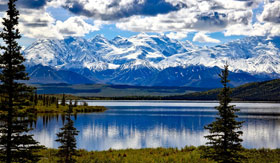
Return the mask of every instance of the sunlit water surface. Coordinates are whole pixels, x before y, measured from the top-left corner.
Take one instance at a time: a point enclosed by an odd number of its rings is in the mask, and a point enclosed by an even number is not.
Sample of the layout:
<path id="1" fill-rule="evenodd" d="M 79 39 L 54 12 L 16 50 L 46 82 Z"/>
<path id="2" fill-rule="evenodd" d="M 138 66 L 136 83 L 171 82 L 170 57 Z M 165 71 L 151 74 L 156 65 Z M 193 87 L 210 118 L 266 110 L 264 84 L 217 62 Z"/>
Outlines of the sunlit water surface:
<path id="1" fill-rule="evenodd" d="M 76 118 L 72 117 L 75 122 L 75 127 L 80 131 L 77 137 L 77 147 L 89 150 L 107 150 L 110 148 L 116 149 L 137 148 L 164 147 L 176 147 L 181 148 L 187 145 L 192 145 L 197 146 L 206 144 L 204 136 L 208 134 L 208 131 L 204 129 L 204 126 L 210 123 L 214 120 L 217 113 L 214 107 L 219 104 L 216 102 L 192 101 L 88 101 L 89 105 L 100 105 L 105 106 L 109 109 L 102 113 L 98 113 L 78 114 Z M 247 148 L 280 148 L 280 104 L 272 103 L 233 103 L 237 108 L 241 109 L 238 121 L 245 121 L 241 130 L 243 131 L 243 146 Z M 39 117 L 35 129 L 32 131 L 35 139 L 45 146 L 53 148 L 57 148 L 59 144 L 55 142 L 56 136 L 63 124 L 61 116 L 52 116 L 48 118 Z"/>

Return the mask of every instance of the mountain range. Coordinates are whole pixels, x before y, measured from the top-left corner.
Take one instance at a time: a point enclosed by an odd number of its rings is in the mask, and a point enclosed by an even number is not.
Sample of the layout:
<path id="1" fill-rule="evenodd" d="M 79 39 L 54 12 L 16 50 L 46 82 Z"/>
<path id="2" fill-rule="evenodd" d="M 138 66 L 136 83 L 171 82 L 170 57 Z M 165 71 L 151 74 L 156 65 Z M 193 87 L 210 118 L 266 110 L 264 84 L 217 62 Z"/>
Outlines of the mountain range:
<path id="1" fill-rule="evenodd" d="M 249 82 L 269 80 L 280 77 L 280 37 L 248 37 L 212 47 L 203 47 L 197 46 L 188 41 L 181 41 L 169 38 L 164 35 L 150 35 L 143 33 L 127 38 L 118 36 L 111 40 L 106 39 L 102 35 L 98 35 L 91 39 L 87 39 L 80 37 L 69 37 L 62 40 L 50 39 L 40 39 L 36 41 L 24 50 L 23 53 L 26 59 L 25 65 L 31 78 L 30 83 L 39 83 L 44 84 L 53 83 L 84 84 L 97 83 L 145 86 L 182 86 L 212 88 L 220 87 L 220 81 L 218 75 L 225 64 L 229 63 L 231 86 L 237 86 Z"/>

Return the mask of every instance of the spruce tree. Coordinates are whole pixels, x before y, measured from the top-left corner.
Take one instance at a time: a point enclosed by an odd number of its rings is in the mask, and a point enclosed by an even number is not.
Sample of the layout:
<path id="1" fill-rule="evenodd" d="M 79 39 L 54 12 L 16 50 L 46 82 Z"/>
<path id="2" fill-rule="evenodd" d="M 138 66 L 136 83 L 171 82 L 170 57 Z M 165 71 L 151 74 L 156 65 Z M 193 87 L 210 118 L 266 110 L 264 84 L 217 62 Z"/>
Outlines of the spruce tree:
<path id="1" fill-rule="evenodd" d="M 38 103 L 38 98 L 37 91 L 35 92 L 34 103 L 36 107 Z"/>
<path id="2" fill-rule="evenodd" d="M 59 108 L 59 100 L 60 99 L 56 98 L 56 108 Z"/>
<path id="3" fill-rule="evenodd" d="M 214 160 L 218 162 L 225 163 L 233 163 L 240 162 L 243 157 L 240 153 L 242 150 L 242 146 L 241 144 L 242 140 L 240 137 L 243 132 L 238 130 L 242 127 L 242 122 L 237 121 L 236 119 L 238 116 L 234 113 L 240 110 L 233 107 L 235 106 L 230 105 L 231 100 L 230 96 L 231 92 L 230 88 L 228 85 L 229 82 L 228 77 L 229 73 L 228 69 L 228 65 L 225 65 L 220 76 L 223 87 L 219 95 L 219 102 L 220 104 L 217 108 L 219 117 L 217 117 L 215 121 L 205 127 L 205 129 L 208 129 L 211 134 L 204 137 L 209 140 L 206 144 L 208 145 L 205 152 L 205 156 Z"/>
<path id="4" fill-rule="evenodd" d="M 46 97 L 44 93 L 43 100 L 43 106 L 47 105 L 46 104 Z"/>
<path id="5" fill-rule="evenodd" d="M 61 105 L 63 106 L 67 105 L 66 104 L 65 94 L 64 93 L 62 98 Z"/>
<path id="6" fill-rule="evenodd" d="M 25 66 L 23 65 L 24 59 L 20 51 L 21 48 L 16 41 L 21 38 L 17 25 L 18 25 L 19 13 L 15 5 L 16 0 L 9 0 L 8 4 L 7 17 L 3 19 L 3 29 L 0 33 L 0 37 L 4 43 L 1 47 L 0 64 L 0 89 L 1 93 L 0 112 L 0 162 L 5 162 L 9 163 L 14 162 L 36 162 L 40 158 L 34 152 L 41 148 L 38 144 L 28 132 L 32 129 L 28 126 L 34 117 L 33 110 L 26 109 L 26 106 L 31 106 L 30 98 L 28 98 L 32 93 L 33 89 L 18 81 L 28 80 L 27 74 L 25 72 Z"/>
<path id="7" fill-rule="evenodd" d="M 78 105 L 78 100 L 75 100 L 74 105 L 74 107 L 77 107 Z"/>
<path id="8" fill-rule="evenodd" d="M 56 141 L 60 142 L 61 144 L 61 146 L 59 146 L 59 151 L 56 155 L 60 158 L 59 162 L 64 163 L 73 163 L 77 161 L 73 158 L 73 156 L 77 156 L 76 149 L 76 140 L 75 136 L 78 135 L 78 132 L 74 126 L 74 123 L 72 119 L 71 121 L 72 105 L 70 102 L 68 113 L 67 111 L 66 120 L 67 122 L 61 130 L 62 131 L 57 134 L 58 139 Z"/>

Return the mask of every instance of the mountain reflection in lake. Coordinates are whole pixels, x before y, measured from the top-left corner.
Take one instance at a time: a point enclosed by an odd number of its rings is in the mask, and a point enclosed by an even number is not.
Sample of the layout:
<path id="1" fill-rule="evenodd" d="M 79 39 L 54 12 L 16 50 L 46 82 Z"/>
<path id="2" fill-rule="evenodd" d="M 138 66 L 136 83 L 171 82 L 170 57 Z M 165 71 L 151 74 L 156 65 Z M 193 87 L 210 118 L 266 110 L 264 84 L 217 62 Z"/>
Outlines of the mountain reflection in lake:
<path id="1" fill-rule="evenodd" d="M 99 101 L 89 102 L 90 105 L 100 105 L 107 106 L 108 110 L 103 113 L 78 114 L 76 118 L 72 117 L 75 122 L 75 126 L 80 132 L 77 138 L 77 147 L 89 150 L 107 150 L 110 148 L 116 149 L 135 148 L 162 147 L 176 147 L 181 148 L 187 145 L 192 145 L 197 146 L 205 144 L 204 136 L 208 134 L 208 130 L 204 130 L 204 126 L 210 123 L 214 120 L 216 113 L 217 113 L 213 107 L 218 105 L 217 103 L 201 102 L 184 102 L 180 101 L 166 102 L 153 101 L 145 102 L 134 101 L 130 102 L 125 101 L 121 102 L 112 101 L 108 102 Z M 237 103 L 237 107 L 241 108 L 240 120 L 245 122 L 242 129 L 244 133 L 243 138 L 243 145 L 247 148 L 280 148 L 280 104 L 260 103 Z M 56 134 L 62 126 L 63 120 L 62 116 L 51 116 L 45 117 L 38 117 L 35 130 L 33 130 L 34 138 L 47 147 L 57 148 L 58 144 L 55 142 Z"/>

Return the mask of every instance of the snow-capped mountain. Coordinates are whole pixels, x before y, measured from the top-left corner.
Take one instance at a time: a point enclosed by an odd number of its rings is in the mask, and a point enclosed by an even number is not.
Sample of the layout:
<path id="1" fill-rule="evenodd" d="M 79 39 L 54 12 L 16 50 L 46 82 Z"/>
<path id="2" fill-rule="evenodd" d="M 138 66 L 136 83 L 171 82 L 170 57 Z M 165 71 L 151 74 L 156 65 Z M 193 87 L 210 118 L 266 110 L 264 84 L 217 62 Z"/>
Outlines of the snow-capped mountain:
<path id="1" fill-rule="evenodd" d="M 265 37 L 250 37 L 243 39 L 212 47 L 199 47 L 194 45 L 188 41 L 180 41 L 171 39 L 163 35 L 148 35 L 142 32 L 141 34 L 128 38 L 118 36 L 112 40 L 108 40 L 100 35 L 88 40 L 84 38 L 76 37 L 70 37 L 63 40 L 54 40 L 50 39 L 38 40 L 24 50 L 24 54 L 27 60 L 26 64 L 29 70 L 34 66 L 39 65 L 47 66 L 57 71 L 71 71 L 77 73 L 90 80 L 103 83 L 116 84 L 142 85 L 149 86 L 159 85 L 172 86 L 191 86 L 214 87 L 219 86 L 218 74 L 225 64 L 228 63 L 232 72 L 232 84 L 236 86 L 248 82 L 257 81 L 280 77 L 280 37 L 269 38 Z"/>

